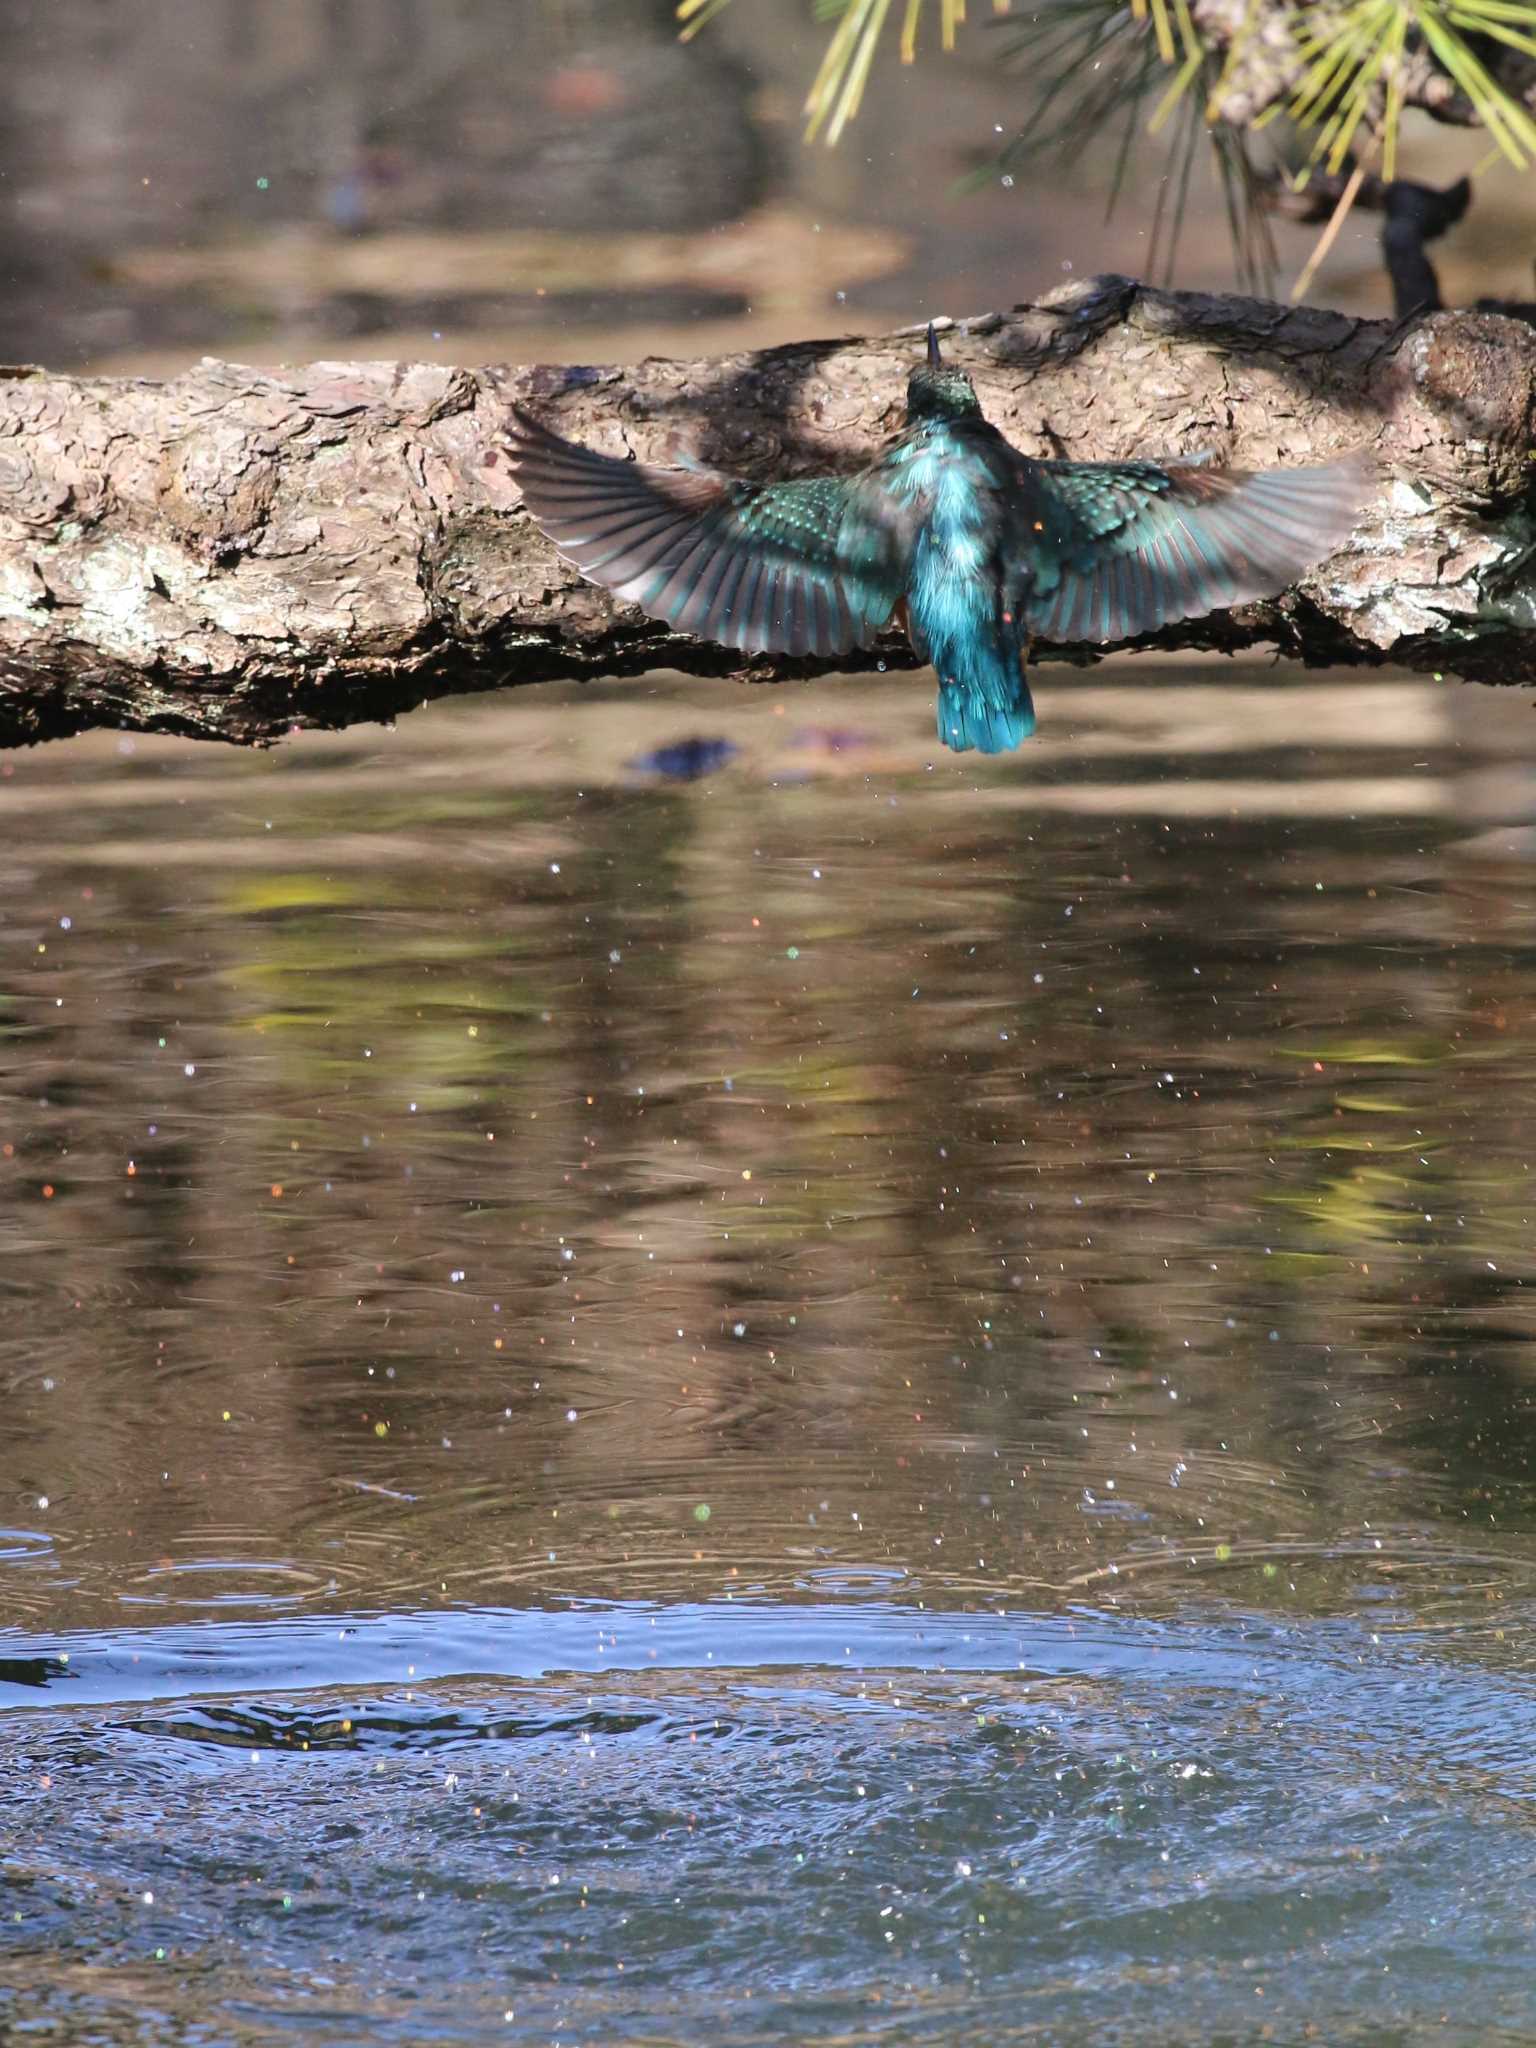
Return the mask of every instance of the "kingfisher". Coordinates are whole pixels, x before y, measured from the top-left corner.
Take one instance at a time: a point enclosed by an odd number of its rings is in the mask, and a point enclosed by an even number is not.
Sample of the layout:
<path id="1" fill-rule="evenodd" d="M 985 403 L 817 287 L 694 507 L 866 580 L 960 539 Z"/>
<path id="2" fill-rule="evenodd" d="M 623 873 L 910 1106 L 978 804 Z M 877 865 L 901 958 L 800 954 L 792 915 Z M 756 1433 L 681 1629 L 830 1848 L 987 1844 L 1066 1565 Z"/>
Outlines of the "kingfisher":
<path id="1" fill-rule="evenodd" d="M 1036 727 L 1026 668 L 1033 641 L 1111 643 L 1281 591 L 1343 543 L 1370 488 L 1371 465 L 1359 455 L 1325 465 L 1246 471 L 1219 468 L 1204 458 L 1110 462 L 1035 460 L 1016 449 L 985 419 L 970 375 L 942 359 L 936 330 L 928 325 L 926 359 L 910 372 L 904 424 L 873 462 L 859 472 L 759 484 L 694 466 L 661 467 L 604 455 L 565 440 L 516 407 L 507 443 L 525 505 L 554 546 L 587 578 L 679 631 L 749 653 L 832 656 L 867 647 L 895 619 L 920 660 L 937 670 L 937 735 L 949 748 L 995 754 L 1015 749 Z"/>

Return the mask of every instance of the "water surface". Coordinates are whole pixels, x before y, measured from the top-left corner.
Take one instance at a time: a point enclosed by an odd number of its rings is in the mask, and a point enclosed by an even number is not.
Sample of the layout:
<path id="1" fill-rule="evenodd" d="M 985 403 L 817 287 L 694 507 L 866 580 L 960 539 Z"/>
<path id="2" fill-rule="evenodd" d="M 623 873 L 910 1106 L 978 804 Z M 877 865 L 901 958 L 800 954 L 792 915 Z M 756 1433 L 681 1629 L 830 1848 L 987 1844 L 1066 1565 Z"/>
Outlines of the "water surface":
<path id="1" fill-rule="evenodd" d="M 922 684 L 890 676 L 762 691 L 683 681 L 517 692 L 253 756 L 104 736 L 5 759 L 0 1112 L 0 1772 L 5 1788 L 0 2004 L 21 2038 L 109 2041 L 930 2041 L 1536 2039 L 1529 1874 L 1536 1771 L 1536 1502 L 1530 1466 L 1536 983 L 1533 732 L 1514 694 L 1193 662 L 1044 671 L 1042 740 L 998 763 L 938 751 Z"/>

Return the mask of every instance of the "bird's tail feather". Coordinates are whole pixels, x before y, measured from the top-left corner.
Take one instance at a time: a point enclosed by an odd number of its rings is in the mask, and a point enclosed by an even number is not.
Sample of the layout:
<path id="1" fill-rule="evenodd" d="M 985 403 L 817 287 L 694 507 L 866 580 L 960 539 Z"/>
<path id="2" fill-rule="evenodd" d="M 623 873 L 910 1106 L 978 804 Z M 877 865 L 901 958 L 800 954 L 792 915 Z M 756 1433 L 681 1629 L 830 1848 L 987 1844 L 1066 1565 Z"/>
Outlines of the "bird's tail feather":
<path id="1" fill-rule="evenodd" d="M 941 679 L 937 701 L 937 727 L 939 739 L 955 751 L 975 750 L 989 755 L 1012 751 L 1034 732 L 1036 719 L 1030 692 L 1020 670 L 1013 695 L 1008 700 L 972 685 Z"/>
<path id="2" fill-rule="evenodd" d="M 950 601 L 936 605 L 908 599 L 906 622 L 907 634 L 919 658 L 932 663 L 938 674 L 937 735 L 951 750 L 994 754 L 1012 751 L 1033 733 L 1037 719 L 1024 671 L 1024 649 L 1014 626 L 985 616 L 983 600 L 972 606 L 954 604 L 954 583 L 941 585 Z M 920 578 L 917 587 L 927 595 L 925 580 Z"/>
<path id="3" fill-rule="evenodd" d="M 966 640 L 947 645 L 940 641 L 928 650 L 938 672 L 937 729 L 939 738 L 953 750 L 995 754 L 1013 750 L 1035 731 L 1036 716 L 1019 648 L 1010 634 L 1000 634 L 996 640 Z"/>

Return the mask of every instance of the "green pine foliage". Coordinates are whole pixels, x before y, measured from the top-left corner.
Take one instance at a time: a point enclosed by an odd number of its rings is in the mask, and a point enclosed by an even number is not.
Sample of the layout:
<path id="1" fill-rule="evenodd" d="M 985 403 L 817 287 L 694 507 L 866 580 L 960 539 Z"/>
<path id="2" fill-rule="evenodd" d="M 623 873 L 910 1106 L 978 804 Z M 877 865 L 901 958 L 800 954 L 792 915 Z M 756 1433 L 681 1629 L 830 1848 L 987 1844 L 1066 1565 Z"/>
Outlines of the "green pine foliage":
<path id="1" fill-rule="evenodd" d="M 1246 134 L 1216 115 L 1223 88 L 1261 22 L 1269 38 L 1281 23 L 1293 42 L 1290 90 L 1252 123 L 1258 129 L 1282 114 L 1289 128 L 1286 172 L 1299 187 L 1319 165 L 1336 174 L 1347 164 L 1379 166 L 1383 178 L 1395 177 L 1407 68 L 1427 62 L 1450 82 L 1503 157 L 1522 170 L 1536 163 L 1536 121 L 1496 72 L 1500 49 L 1536 59 L 1536 0 L 1341 0 L 1341 4 L 1251 0 L 1237 35 L 1224 51 L 1202 39 L 1187 0 L 1033 0 L 1029 13 L 994 0 L 1005 57 L 1029 78 L 1028 104 L 1016 136 L 977 176 L 991 176 L 1074 145 L 1084 133 L 1119 133 L 1110 204 L 1124 186 L 1140 137 L 1162 135 L 1167 152 L 1151 267 L 1170 259 L 1189 179 L 1203 141 L 1210 146 L 1223 187 L 1241 275 L 1252 283 L 1273 271 L 1273 252 L 1257 200 L 1262 180 Z M 877 51 L 894 37 L 903 61 L 914 62 L 925 18 L 937 12 L 939 46 L 952 49 L 966 0 L 811 0 L 832 33 L 806 101 L 807 137 L 835 145 L 858 114 Z M 730 0 L 678 0 L 681 33 L 690 37 L 723 10 Z"/>

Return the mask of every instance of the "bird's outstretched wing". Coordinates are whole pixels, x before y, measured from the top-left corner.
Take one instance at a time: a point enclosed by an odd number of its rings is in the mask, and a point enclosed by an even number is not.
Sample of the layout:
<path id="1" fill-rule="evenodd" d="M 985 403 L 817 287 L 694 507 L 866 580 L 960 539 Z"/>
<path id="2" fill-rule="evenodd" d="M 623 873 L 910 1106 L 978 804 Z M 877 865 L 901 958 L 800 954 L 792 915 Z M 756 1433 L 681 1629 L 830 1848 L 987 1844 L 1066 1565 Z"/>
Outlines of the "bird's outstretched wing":
<path id="1" fill-rule="evenodd" d="M 1186 463 L 1035 463 L 1022 458 L 1017 502 L 1022 516 L 1009 550 L 1028 592 L 1022 603 L 1030 631 L 1053 640 L 1106 642 L 1127 638 L 1167 623 L 1277 594 L 1343 542 L 1372 486 L 1375 465 L 1360 456 L 1323 466 L 1243 472 Z"/>
<path id="2" fill-rule="evenodd" d="M 869 644 L 889 619 L 902 589 L 904 543 L 881 519 L 879 504 L 855 504 L 852 482 L 831 477 L 760 486 L 693 470 L 655 467 L 592 452 L 558 436 L 519 410 L 508 436 L 513 468 L 527 507 L 551 541 L 586 577 L 679 630 L 741 650 L 827 655 Z"/>

